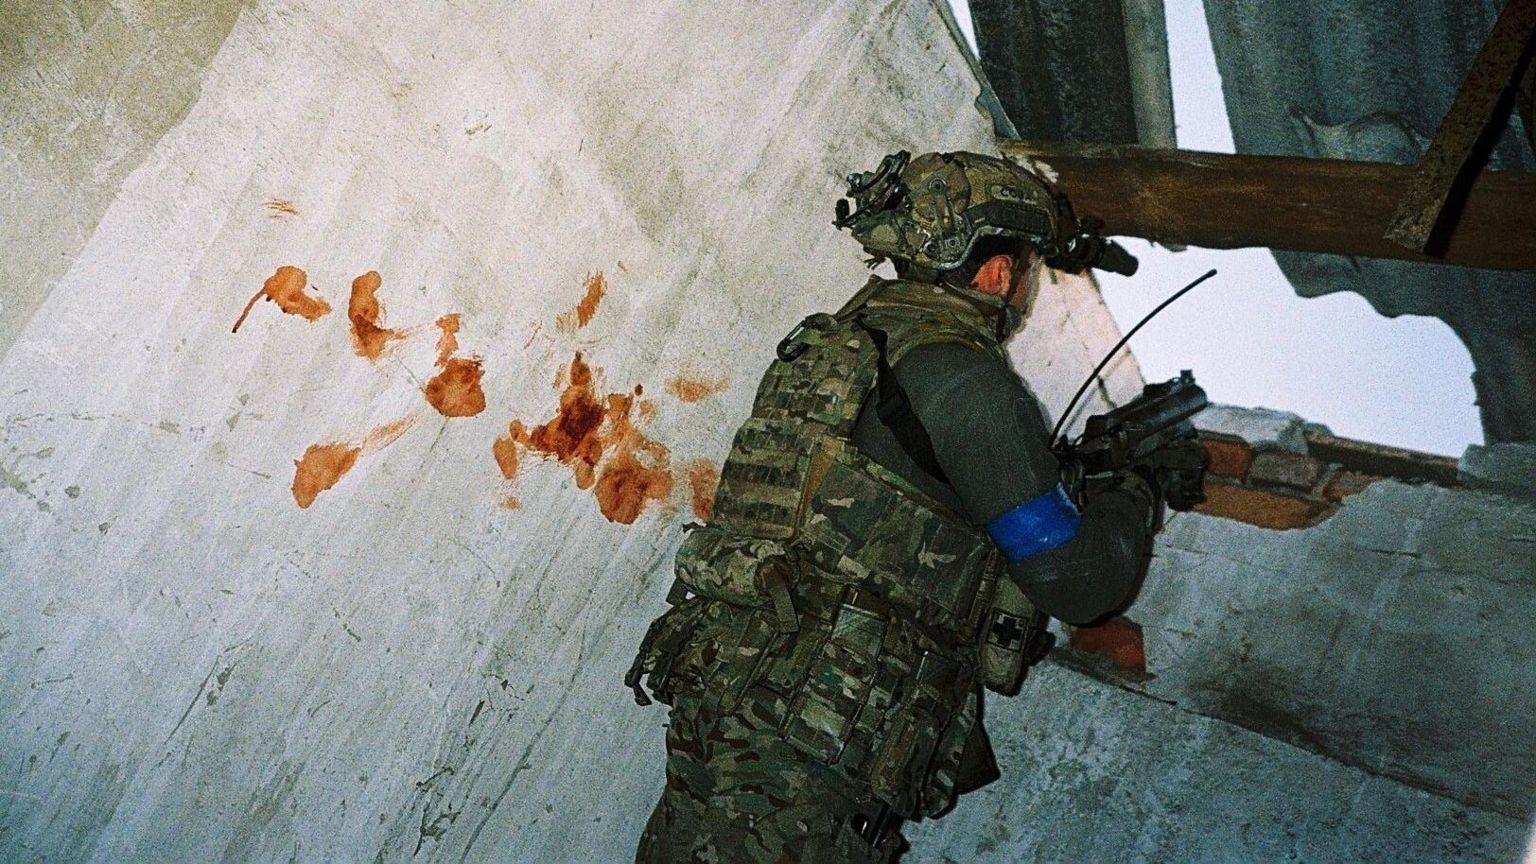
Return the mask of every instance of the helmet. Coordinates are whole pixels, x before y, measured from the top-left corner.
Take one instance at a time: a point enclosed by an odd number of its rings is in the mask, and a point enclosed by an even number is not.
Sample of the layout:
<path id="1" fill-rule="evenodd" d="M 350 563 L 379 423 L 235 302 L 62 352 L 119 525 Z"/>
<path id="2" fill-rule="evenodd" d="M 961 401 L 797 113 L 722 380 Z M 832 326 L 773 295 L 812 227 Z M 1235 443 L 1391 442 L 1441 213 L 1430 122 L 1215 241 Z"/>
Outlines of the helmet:
<path id="1" fill-rule="evenodd" d="M 846 199 L 838 200 L 835 226 L 847 228 L 874 260 L 892 259 L 941 273 L 962 267 L 980 240 L 990 237 L 1015 238 L 1036 248 L 1049 265 L 1075 272 L 1089 266 L 1108 266 L 1113 255 L 1104 255 L 1106 248 L 1125 253 L 1097 235 L 1102 223 L 1092 219 L 1076 220 L 1065 197 L 1055 192 L 1043 177 L 1007 159 L 969 152 L 929 153 L 912 158 L 905 150 L 886 156 L 874 171 L 848 174 L 848 195 L 856 206 L 854 210 Z"/>
<path id="2" fill-rule="evenodd" d="M 966 261 L 979 239 L 991 236 L 1020 238 L 1048 254 L 1054 253 L 1060 217 L 1058 201 L 1042 178 L 1005 159 L 966 152 L 925 154 L 912 159 L 903 151 L 887 156 L 874 172 L 850 174 L 848 194 L 859 207 L 850 215 L 847 201 L 839 201 L 837 226 L 849 228 L 855 239 L 876 259 L 890 258 L 940 272 L 956 269 Z"/>

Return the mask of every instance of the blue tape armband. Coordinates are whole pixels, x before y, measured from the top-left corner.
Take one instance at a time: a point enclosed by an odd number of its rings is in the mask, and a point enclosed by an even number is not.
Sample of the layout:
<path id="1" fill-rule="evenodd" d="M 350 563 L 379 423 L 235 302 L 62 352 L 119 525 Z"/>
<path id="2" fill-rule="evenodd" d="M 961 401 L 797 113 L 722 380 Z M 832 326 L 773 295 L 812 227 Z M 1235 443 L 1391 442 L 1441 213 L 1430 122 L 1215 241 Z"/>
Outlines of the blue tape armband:
<path id="1" fill-rule="evenodd" d="M 991 520 L 985 528 L 999 549 L 1010 562 L 1014 564 L 1068 542 L 1077 534 L 1082 520 L 1081 514 L 1068 496 L 1063 486 L 1059 483 L 1054 489 L 1021 504 Z"/>

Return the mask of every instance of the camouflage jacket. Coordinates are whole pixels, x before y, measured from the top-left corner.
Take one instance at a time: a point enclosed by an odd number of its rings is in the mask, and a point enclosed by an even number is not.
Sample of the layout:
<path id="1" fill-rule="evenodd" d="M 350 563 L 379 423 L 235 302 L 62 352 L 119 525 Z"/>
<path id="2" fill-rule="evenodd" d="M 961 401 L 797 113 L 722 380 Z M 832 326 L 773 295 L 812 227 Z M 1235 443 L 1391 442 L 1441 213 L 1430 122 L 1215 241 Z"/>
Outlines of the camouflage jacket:
<path id="1" fill-rule="evenodd" d="M 904 817 L 938 815 L 969 785 L 960 766 L 969 742 L 975 750 L 981 684 L 1004 693 L 1016 692 L 1044 621 L 1006 574 L 1005 562 L 983 531 L 852 447 L 848 436 L 875 385 L 882 343 L 888 365 L 919 345 L 951 341 L 1001 355 L 994 309 L 959 292 L 919 283 L 873 280 L 837 314 L 810 316 L 785 339 L 758 389 L 751 415 L 739 429 L 722 472 L 713 520 L 706 526 L 692 526 L 677 554 L 673 608 L 654 624 L 627 679 L 644 705 L 641 676 L 664 702 L 675 693 L 701 694 L 723 710 L 748 712 L 775 726 L 796 749 L 857 779 Z"/>

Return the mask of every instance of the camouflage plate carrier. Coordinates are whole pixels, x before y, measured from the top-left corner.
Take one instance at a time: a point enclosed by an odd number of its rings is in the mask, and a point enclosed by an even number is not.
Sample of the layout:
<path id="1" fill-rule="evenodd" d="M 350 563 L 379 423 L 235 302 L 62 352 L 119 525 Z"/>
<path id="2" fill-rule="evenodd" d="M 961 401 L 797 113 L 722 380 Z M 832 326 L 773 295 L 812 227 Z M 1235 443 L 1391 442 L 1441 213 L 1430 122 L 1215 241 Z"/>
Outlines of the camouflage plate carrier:
<path id="1" fill-rule="evenodd" d="M 917 345 L 953 341 L 1000 355 L 992 308 L 961 294 L 926 284 L 872 280 L 838 314 L 811 316 L 786 339 L 758 389 L 750 418 L 740 427 L 723 468 L 712 523 L 690 528 L 677 554 L 671 610 L 654 622 L 626 679 L 642 705 L 650 703 L 639 683 L 644 676 L 654 696 L 670 704 L 677 695 L 769 724 L 801 753 L 866 786 L 901 817 L 935 816 L 948 809 L 956 794 L 980 784 L 961 778 L 962 756 L 977 729 L 981 685 L 1011 696 L 1043 643 L 1045 621 L 1006 574 L 1005 562 L 982 530 L 854 449 L 848 442 L 862 405 L 875 383 L 878 355 L 873 333 L 884 332 L 890 364 Z"/>

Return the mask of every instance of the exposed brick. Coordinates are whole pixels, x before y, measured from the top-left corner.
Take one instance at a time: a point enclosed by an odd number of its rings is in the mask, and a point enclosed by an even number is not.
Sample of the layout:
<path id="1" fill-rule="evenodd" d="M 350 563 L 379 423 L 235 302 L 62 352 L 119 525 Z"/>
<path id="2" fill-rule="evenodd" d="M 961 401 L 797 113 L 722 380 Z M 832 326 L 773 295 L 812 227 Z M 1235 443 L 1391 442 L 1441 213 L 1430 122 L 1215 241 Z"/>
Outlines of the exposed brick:
<path id="1" fill-rule="evenodd" d="M 1322 494 L 1325 499 L 1334 502 L 1340 502 L 1346 497 L 1359 493 L 1376 481 L 1383 479 L 1378 476 L 1345 470 L 1339 470 L 1329 477 L 1322 489 Z"/>
<path id="2" fill-rule="evenodd" d="M 1082 652 L 1106 658 L 1117 668 L 1146 672 L 1146 659 L 1142 629 L 1139 624 L 1124 617 L 1116 617 L 1097 625 L 1073 628 L 1070 639 L 1072 647 Z"/>
<path id="3" fill-rule="evenodd" d="M 1330 502 L 1312 497 L 1250 488 L 1218 478 L 1208 477 L 1204 487 L 1206 500 L 1194 508 L 1199 512 L 1272 529 L 1290 529 L 1307 527 L 1319 521 L 1330 507 Z"/>
<path id="4" fill-rule="evenodd" d="M 1209 456 L 1207 471 L 1217 475 L 1238 479 L 1244 478 L 1254 457 L 1254 451 L 1250 445 L 1239 439 L 1203 437 L 1199 440 Z"/>
<path id="5" fill-rule="evenodd" d="M 1280 450 L 1267 450 L 1256 453 L 1247 476 L 1248 482 L 1281 485 L 1299 489 L 1311 490 L 1326 471 L 1326 465 L 1309 456 Z"/>

